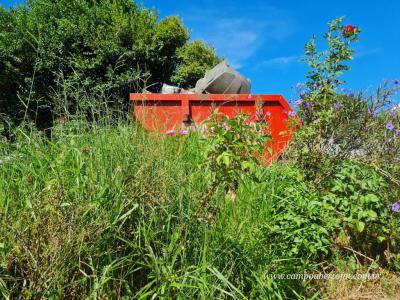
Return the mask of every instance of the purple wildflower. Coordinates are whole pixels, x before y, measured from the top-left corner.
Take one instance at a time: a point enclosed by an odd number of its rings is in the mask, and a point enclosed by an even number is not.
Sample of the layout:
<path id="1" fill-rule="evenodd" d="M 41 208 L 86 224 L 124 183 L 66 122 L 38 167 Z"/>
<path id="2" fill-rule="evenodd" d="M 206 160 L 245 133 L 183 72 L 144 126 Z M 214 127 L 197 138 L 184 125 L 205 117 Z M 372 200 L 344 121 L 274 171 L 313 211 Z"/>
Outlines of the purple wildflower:
<path id="1" fill-rule="evenodd" d="M 355 94 L 353 93 L 349 93 L 348 96 L 350 98 L 354 98 L 355 96 Z"/>
<path id="2" fill-rule="evenodd" d="M 304 104 L 304 107 L 309 108 L 313 105 L 309 102 L 304 102 L 303 106 Z"/>
<path id="3" fill-rule="evenodd" d="M 306 93 L 303 89 L 300 93 L 300 97 L 303 98 L 305 98 L 306 94 Z"/>
<path id="4" fill-rule="evenodd" d="M 337 110 L 338 110 L 344 107 L 345 106 L 341 103 L 334 103 L 334 109 Z"/>
<path id="5" fill-rule="evenodd" d="M 396 212 L 400 212 L 400 204 L 397 202 L 396 202 L 392 204 L 391 207 L 392 211 Z"/>
<path id="6" fill-rule="evenodd" d="M 395 79 L 397 80 L 394 80 L 394 84 L 397 85 L 399 84 L 399 80 Z"/>
<path id="7" fill-rule="evenodd" d="M 180 131 L 180 135 L 188 135 L 189 133 L 189 131 L 185 129 L 183 129 Z"/>
<path id="8" fill-rule="evenodd" d="M 298 106 L 302 104 L 303 100 L 301 99 L 299 99 L 295 101 L 295 105 Z"/>
<path id="9" fill-rule="evenodd" d="M 296 88 L 298 88 L 298 89 L 304 86 L 305 85 L 301 82 L 299 82 L 296 84 Z"/>
<path id="10" fill-rule="evenodd" d="M 392 118 L 396 118 L 397 114 L 398 113 L 394 110 L 390 110 L 389 113 L 389 114 Z"/>
<path id="11" fill-rule="evenodd" d="M 176 131 L 174 130 L 169 130 L 165 133 L 170 136 L 174 136 L 176 133 Z"/>
<path id="12" fill-rule="evenodd" d="M 390 130 L 390 131 L 394 130 L 394 125 L 392 123 L 388 123 L 387 125 L 386 123 L 386 129 Z"/>
<path id="13" fill-rule="evenodd" d="M 289 111 L 288 114 L 290 117 L 295 117 L 296 115 L 297 114 L 293 111 Z"/>
<path id="14" fill-rule="evenodd" d="M 341 91 L 342 93 L 346 93 L 347 89 L 346 91 L 346 88 L 342 88 Z"/>

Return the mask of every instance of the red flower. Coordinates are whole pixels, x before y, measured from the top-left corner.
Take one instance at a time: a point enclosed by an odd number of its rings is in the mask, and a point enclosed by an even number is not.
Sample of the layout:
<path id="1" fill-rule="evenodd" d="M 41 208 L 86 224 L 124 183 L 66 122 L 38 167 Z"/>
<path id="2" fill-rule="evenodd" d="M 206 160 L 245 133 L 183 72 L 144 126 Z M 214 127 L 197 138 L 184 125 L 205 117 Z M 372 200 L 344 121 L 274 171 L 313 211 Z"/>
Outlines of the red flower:
<path id="1" fill-rule="evenodd" d="M 342 33 L 342 35 L 346 38 L 348 38 L 355 34 L 358 28 L 356 26 L 352 25 L 347 25 L 344 29 Z"/>

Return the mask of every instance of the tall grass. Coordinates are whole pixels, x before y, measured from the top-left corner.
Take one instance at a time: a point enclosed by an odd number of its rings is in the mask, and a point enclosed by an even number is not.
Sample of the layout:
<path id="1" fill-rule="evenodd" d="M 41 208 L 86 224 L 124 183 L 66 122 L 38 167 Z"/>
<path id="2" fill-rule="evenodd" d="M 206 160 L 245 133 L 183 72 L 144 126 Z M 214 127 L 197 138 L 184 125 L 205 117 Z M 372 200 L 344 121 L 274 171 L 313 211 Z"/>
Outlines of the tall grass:
<path id="1" fill-rule="evenodd" d="M 294 274 L 336 271 L 336 259 L 344 265 L 353 258 L 335 249 L 336 216 L 324 206 L 324 200 L 316 186 L 306 180 L 303 171 L 284 161 L 267 168 L 260 166 L 252 172 L 239 175 L 237 189 L 228 195 L 224 186 L 216 186 L 210 192 L 210 179 L 204 169 L 204 151 L 208 142 L 193 132 L 187 136 L 168 136 L 146 132 L 118 107 L 109 106 L 105 94 L 98 99 L 99 105 L 79 87 L 64 86 L 57 94 L 65 123 L 55 119 L 54 126 L 46 132 L 37 131 L 28 123 L 14 130 L 12 143 L 0 141 L 0 295 L 6 299 L 315 299 L 326 296 L 323 287 L 312 281 L 270 279 L 267 274 Z M 72 114 L 68 110 L 68 101 L 81 104 L 77 112 Z"/>
<path id="2" fill-rule="evenodd" d="M 303 287 L 289 282 L 279 286 L 264 279 L 265 273 L 277 268 L 288 268 L 289 264 L 278 261 L 282 258 L 280 246 L 275 246 L 265 237 L 270 225 L 272 201 L 280 199 L 275 191 L 287 186 L 285 179 L 276 180 L 281 172 L 262 171 L 257 183 L 244 177 L 235 201 L 218 189 L 209 200 L 213 209 L 203 207 L 202 201 L 207 185 L 199 166 L 202 159 L 200 139 L 195 135 L 167 138 L 146 132 L 134 124 L 119 124 L 115 126 L 88 126 L 85 122 L 71 121 L 53 128 L 51 140 L 38 131 L 17 131 L 15 144 L 4 145 L 3 151 L 11 160 L 1 163 L 0 174 L 0 237 L 2 270 L 0 274 L 0 290 L 4 298 L 83 298 L 96 299 L 104 297 L 119 299 L 126 298 L 203 298 L 286 298 Z M 290 262 L 294 269 L 303 270 L 309 266 Z"/>

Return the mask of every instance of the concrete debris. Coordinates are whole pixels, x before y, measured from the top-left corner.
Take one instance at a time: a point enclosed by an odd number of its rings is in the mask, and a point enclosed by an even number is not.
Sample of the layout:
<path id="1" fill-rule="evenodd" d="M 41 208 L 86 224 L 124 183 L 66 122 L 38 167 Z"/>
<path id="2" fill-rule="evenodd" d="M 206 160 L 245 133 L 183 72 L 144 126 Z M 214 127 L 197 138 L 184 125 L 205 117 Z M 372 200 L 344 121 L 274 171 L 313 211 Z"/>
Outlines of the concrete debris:
<path id="1" fill-rule="evenodd" d="M 251 85 L 250 81 L 244 77 L 238 72 L 231 67 L 230 67 L 228 63 L 224 60 L 212 69 L 206 72 L 205 76 L 196 83 L 195 92 L 198 93 L 223 94 L 250 94 L 251 89 Z"/>
<path id="2" fill-rule="evenodd" d="M 235 70 L 224 60 L 213 68 L 207 71 L 204 77 L 197 81 L 195 88 L 190 90 L 186 90 L 179 87 L 166 84 L 163 84 L 162 89 L 162 94 L 191 94 L 196 93 L 203 94 L 201 93 L 218 94 L 250 94 L 251 90 L 251 84 L 250 80 L 243 77 L 240 73 Z"/>

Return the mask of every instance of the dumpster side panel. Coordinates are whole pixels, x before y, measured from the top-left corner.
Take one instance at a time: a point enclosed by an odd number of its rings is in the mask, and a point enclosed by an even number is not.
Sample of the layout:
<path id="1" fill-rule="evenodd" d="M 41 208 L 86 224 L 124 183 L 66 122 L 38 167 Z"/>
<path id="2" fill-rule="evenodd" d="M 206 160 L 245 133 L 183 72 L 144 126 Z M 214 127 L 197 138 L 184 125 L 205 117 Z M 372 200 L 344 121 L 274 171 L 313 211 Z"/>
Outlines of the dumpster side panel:
<path id="1" fill-rule="evenodd" d="M 290 107 L 283 102 L 278 98 L 263 102 L 262 106 L 262 110 L 264 115 L 265 120 L 269 125 L 270 132 L 274 141 L 268 143 L 268 147 L 272 150 L 273 156 L 280 156 L 283 150 L 291 139 L 291 134 L 288 130 L 288 112 L 290 111 Z"/>
<path id="2" fill-rule="evenodd" d="M 193 121 L 197 124 L 199 124 L 210 116 L 213 112 L 217 111 L 217 112 L 225 115 L 231 118 L 240 113 L 243 113 L 251 115 L 255 115 L 256 111 L 255 102 L 253 101 L 242 101 L 238 100 L 228 101 L 198 101 L 194 100 L 189 103 L 190 114 Z"/>
<path id="3" fill-rule="evenodd" d="M 154 101 L 146 101 L 139 105 L 135 106 L 134 116 L 140 123 L 144 125 L 147 130 L 164 131 L 170 129 L 176 129 L 180 127 L 182 122 L 181 107 L 181 101 L 171 101 L 167 104 Z"/>
<path id="4" fill-rule="evenodd" d="M 283 97 L 279 95 L 246 95 L 242 94 L 238 95 L 216 94 L 131 94 L 130 98 L 134 108 L 133 110 L 134 118 L 142 124 L 146 129 L 150 130 L 165 131 L 171 129 L 179 129 L 188 124 L 187 121 L 193 121 L 197 127 L 212 114 L 215 110 L 232 118 L 239 113 L 244 113 L 255 117 L 257 113 L 262 112 L 266 121 L 269 125 L 270 132 L 274 140 L 266 145 L 272 149 L 272 160 L 277 159 L 281 154 L 283 150 L 291 139 L 293 133 L 288 131 L 288 113 L 292 109 Z"/>
<path id="5" fill-rule="evenodd" d="M 181 127 L 183 118 L 183 104 L 184 100 L 181 94 L 170 94 L 166 95 L 162 94 L 131 94 L 131 101 L 133 104 L 133 115 L 134 119 L 140 122 L 147 130 L 156 131 L 165 131 L 171 129 L 178 129 Z"/>

